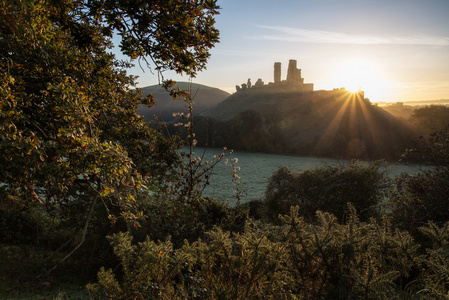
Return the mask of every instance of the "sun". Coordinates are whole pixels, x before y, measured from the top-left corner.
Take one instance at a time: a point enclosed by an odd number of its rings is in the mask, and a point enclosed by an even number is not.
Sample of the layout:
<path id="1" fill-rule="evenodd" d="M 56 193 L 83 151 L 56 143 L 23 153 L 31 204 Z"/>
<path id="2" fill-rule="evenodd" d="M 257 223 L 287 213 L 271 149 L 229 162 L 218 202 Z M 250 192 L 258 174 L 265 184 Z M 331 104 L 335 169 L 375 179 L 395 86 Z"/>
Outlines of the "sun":
<path id="1" fill-rule="evenodd" d="M 388 92 L 389 82 L 380 65 L 365 58 L 351 58 L 339 62 L 332 68 L 334 69 L 330 77 L 329 84 L 333 84 L 333 88 L 339 88 L 343 87 L 352 92 L 364 91 L 366 97 L 373 101 L 384 101 L 388 96 Z"/>
<path id="2" fill-rule="evenodd" d="M 356 92 L 362 90 L 362 83 L 366 83 L 367 79 L 366 64 L 362 61 L 353 61 L 344 63 L 340 69 L 340 74 L 342 83 L 344 83 L 344 87 L 348 90 L 352 92 Z"/>

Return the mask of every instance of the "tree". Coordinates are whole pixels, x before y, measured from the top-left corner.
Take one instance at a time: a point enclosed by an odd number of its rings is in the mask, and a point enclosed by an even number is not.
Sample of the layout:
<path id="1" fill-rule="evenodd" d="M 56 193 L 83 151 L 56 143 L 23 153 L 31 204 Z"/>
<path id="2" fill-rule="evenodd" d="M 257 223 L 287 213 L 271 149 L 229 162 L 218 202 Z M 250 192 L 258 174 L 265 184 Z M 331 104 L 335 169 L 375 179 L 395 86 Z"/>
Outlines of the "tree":
<path id="1" fill-rule="evenodd" d="M 449 201 L 449 189 L 447 183 L 449 179 L 449 132 L 444 129 L 423 137 L 411 148 L 406 151 L 403 156 L 403 161 L 416 162 L 421 162 L 430 165 L 432 168 L 413 175 L 407 174 L 402 174 L 396 178 L 395 183 L 396 187 L 392 192 L 390 196 L 391 213 L 393 220 L 400 229 L 405 229 L 414 234 L 419 234 L 418 228 L 427 224 L 430 220 L 440 226 L 449 220 L 449 212 L 447 208 Z"/>
<path id="2" fill-rule="evenodd" d="M 79 246 L 83 243 L 91 219 L 100 208 L 113 220 L 119 217 L 129 221 L 137 221 L 141 215 L 134 205 L 136 196 L 142 189 L 150 189 L 156 194 L 170 188 L 172 178 L 177 175 L 175 145 L 149 126 L 136 112 L 138 103 L 150 105 L 155 101 L 151 95 L 145 98 L 135 91 L 135 77 L 126 75 L 126 69 L 132 66 L 130 62 L 117 60 L 111 52 L 111 37 L 116 32 L 121 38 L 120 49 L 126 55 L 160 72 L 169 69 L 192 76 L 205 67 L 210 48 L 218 41 L 218 31 L 214 26 L 214 16 L 219 12 L 215 0 L 136 1 L 130 0 L 91 1 L 73 0 L 17 0 L 11 1 L 1 0 L 0 5 L 0 150 L 0 199 L 2 206 L 11 205 L 29 209 L 37 209 L 46 214 L 59 216 L 70 224 L 78 238 Z M 172 91 L 173 96 L 179 96 L 178 91 Z M 173 84 L 167 81 L 168 88 Z"/>
<path id="3" fill-rule="evenodd" d="M 442 105 L 431 105 L 415 109 L 410 119 L 411 122 L 420 136 L 418 141 L 402 155 L 402 159 L 411 162 L 422 162 L 436 166 L 445 168 L 449 167 L 449 107 Z"/>
<path id="4" fill-rule="evenodd" d="M 430 222 L 442 226 L 449 221 L 449 212 L 447 208 L 449 201 L 449 189 L 447 185 L 449 178 L 449 108 L 442 105 L 432 105 L 416 109 L 411 117 L 412 123 L 421 135 L 418 141 L 402 155 L 402 160 L 414 163 L 418 162 L 426 164 L 432 167 L 413 175 L 407 174 L 402 174 L 395 179 L 396 188 L 392 190 L 390 195 L 391 217 L 396 226 L 409 232 L 417 239 L 424 238 L 419 227 L 426 225 Z"/>
<path id="5" fill-rule="evenodd" d="M 442 105 L 429 105 L 431 106 L 426 106 L 415 109 L 410 119 L 411 122 L 418 132 L 418 133 L 424 135 L 428 135 L 440 131 L 447 131 L 449 124 L 449 107 Z"/>

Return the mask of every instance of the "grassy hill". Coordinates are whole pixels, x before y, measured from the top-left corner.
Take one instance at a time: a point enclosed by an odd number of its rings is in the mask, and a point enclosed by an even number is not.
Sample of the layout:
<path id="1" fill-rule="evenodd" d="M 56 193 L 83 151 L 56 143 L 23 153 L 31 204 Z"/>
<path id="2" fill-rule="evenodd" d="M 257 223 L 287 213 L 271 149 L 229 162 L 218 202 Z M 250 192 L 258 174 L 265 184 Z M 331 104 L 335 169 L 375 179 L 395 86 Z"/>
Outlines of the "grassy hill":
<path id="1" fill-rule="evenodd" d="M 146 120 L 152 120 L 155 114 L 161 121 L 170 122 L 174 119 L 172 115 L 175 112 L 187 112 L 187 107 L 185 102 L 180 100 L 173 100 L 168 91 L 167 91 L 160 85 L 155 85 L 142 88 L 143 95 L 147 95 L 151 92 L 157 101 L 153 108 L 149 108 L 143 105 L 139 105 L 138 112 L 140 115 L 144 116 Z M 220 89 L 194 83 L 191 83 L 191 93 L 194 100 L 194 109 L 195 113 L 199 114 L 214 106 L 230 95 L 230 94 Z M 175 86 L 180 88 L 182 90 L 189 90 L 189 82 L 177 82 Z"/>
<path id="2" fill-rule="evenodd" d="M 248 89 L 234 94 L 202 114 L 196 121 L 197 134 L 200 144 L 212 146 L 226 146 L 242 150 L 257 151 L 346 158 L 361 158 L 374 159 L 383 158 L 392 159 L 399 156 L 405 149 L 412 138 L 412 132 L 405 123 L 379 107 L 372 104 L 360 94 L 354 94 L 344 90 L 305 92 L 290 92 L 272 88 L 264 89 Z"/>

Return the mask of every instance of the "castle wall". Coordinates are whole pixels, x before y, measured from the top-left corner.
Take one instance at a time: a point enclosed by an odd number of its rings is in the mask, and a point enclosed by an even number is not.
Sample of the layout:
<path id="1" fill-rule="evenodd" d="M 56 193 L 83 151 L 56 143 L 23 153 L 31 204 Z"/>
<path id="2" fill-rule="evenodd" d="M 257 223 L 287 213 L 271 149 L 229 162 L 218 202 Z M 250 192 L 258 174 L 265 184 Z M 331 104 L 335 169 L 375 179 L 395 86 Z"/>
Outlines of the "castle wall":
<path id="1" fill-rule="evenodd" d="M 312 92 L 314 87 L 312 83 L 304 83 L 304 79 L 301 75 L 301 69 L 297 69 L 297 61 L 292 58 L 289 62 L 286 81 L 281 79 L 281 62 L 274 62 L 274 83 L 268 83 L 266 86 L 260 78 L 255 85 L 251 85 L 249 78 L 247 84 L 243 83 L 240 88 L 237 84 L 236 88 L 237 92 L 248 89 L 256 88 L 260 88 L 271 87 L 271 88 L 278 87 L 284 89 L 292 90 L 297 91 Z"/>
<path id="2" fill-rule="evenodd" d="M 313 83 L 309 83 L 305 84 L 302 84 L 302 90 L 305 91 L 312 91 L 314 90 L 314 86 Z"/>

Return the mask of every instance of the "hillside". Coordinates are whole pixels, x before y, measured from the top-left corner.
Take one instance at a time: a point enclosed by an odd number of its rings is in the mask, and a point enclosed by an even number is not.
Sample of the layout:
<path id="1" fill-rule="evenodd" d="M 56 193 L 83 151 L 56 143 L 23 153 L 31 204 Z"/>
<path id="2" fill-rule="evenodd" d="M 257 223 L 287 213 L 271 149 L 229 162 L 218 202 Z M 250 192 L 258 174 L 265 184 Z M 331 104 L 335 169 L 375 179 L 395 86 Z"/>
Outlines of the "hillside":
<path id="1" fill-rule="evenodd" d="M 139 105 L 138 112 L 140 115 L 144 116 L 147 121 L 152 120 L 155 114 L 161 121 L 170 122 L 174 119 L 172 115 L 175 112 L 187 112 L 187 107 L 185 102 L 180 100 L 175 101 L 165 89 L 160 85 L 154 85 L 142 88 L 143 95 L 147 95 L 151 92 L 157 101 L 153 108 L 149 108 L 143 105 Z M 211 108 L 229 96 L 230 94 L 220 89 L 194 83 L 191 83 L 191 90 L 192 96 L 194 99 L 194 109 L 195 113 L 199 114 Z M 186 90 L 190 87 L 188 82 L 177 82 L 175 86 L 180 88 L 182 90 Z"/>
<path id="2" fill-rule="evenodd" d="M 196 120 L 197 134 L 200 144 L 212 146 L 225 146 L 243 150 L 347 158 L 363 158 L 374 159 L 383 158 L 392 159 L 398 157 L 404 150 L 412 138 L 412 132 L 403 122 L 381 108 L 371 104 L 368 100 L 363 98 L 363 94 L 353 94 L 345 90 L 305 92 L 285 91 L 274 88 L 244 90 L 234 94 L 204 113 Z"/>

